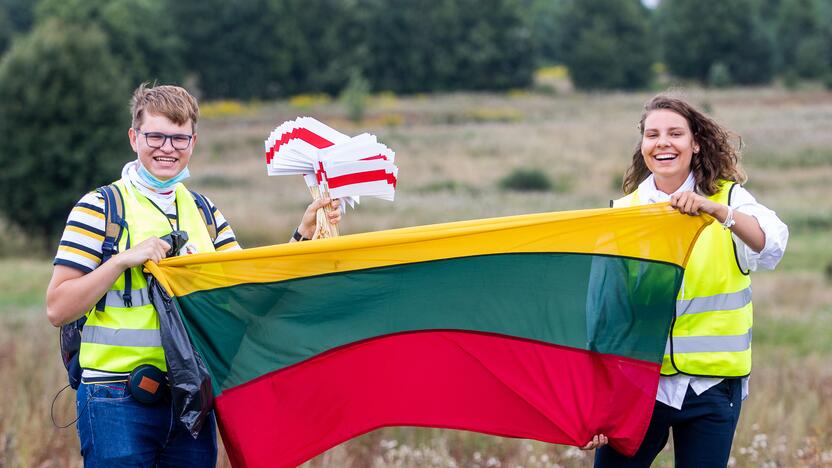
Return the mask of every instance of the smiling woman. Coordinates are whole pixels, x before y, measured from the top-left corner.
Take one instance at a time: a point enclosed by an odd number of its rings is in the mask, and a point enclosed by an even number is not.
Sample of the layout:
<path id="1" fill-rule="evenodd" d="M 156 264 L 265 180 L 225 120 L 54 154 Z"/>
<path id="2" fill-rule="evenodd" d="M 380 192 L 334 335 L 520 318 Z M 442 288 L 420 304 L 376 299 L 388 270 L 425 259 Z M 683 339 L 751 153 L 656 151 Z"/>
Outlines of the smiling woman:
<path id="1" fill-rule="evenodd" d="M 673 111 L 664 109 L 651 112 L 644 120 L 644 131 L 640 149 L 648 170 L 654 175 L 658 188 L 666 193 L 671 193 L 681 186 L 690 171 L 691 159 L 700 149 L 696 143 L 684 117 Z"/>
<path id="2" fill-rule="evenodd" d="M 660 95 L 647 103 L 640 122 L 641 138 L 625 176 L 623 186 L 626 196 L 613 202 L 614 208 L 669 201 L 676 210 L 688 215 L 709 214 L 718 221 L 705 228 L 693 248 L 676 303 L 676 315 L 666 347 L 652 419 L 643 443 L 633 457 L 626 457 L 609 446 L 601 447 L 596 456 L 595 467 L 649 466 L 667 442 L 672 426 L 676 463 L 681 466 L 726 467 L 743 399 L 747 396 L 751 362 L 752 304 L 749 272 L 760 267 L 772 270 L 783 256 L 789 231 L 775 213 L 757 202 L 741 184 L 747 179 L 739 166 L 739 151 L 731 146 L 728 131 L 681 99 Z"/>

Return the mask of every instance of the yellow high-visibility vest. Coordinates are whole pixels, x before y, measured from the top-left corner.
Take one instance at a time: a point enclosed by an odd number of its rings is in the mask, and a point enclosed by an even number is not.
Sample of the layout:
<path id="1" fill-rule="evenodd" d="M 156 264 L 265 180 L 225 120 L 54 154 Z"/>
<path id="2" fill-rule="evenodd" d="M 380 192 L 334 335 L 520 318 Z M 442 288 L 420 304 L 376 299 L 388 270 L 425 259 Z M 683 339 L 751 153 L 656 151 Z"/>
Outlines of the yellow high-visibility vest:
<path id="1" fill-rule="evenodd" d="M 682 286 L 677 298 L 675 316 L 661 368 L 662 375 L 673 375 L 679 373 L 697 376 L 728 377 L 741 377 L 751 373 L 751 345 L 753 320 L 750 276 L 740 268 L 731 232 L 718 223 L 711 223 L 701 234 L 694 246 L 685 271 Z M 719 191 L 708 199 L 725 205 L 729 204 L 731 191 L 736 183 L 729 181 L 719 181 Z M 613 207 L 627 207 L 641 204 L 637 191 L 613 202 Z"/>
<path id="2" fill-rule="evenodd" d="M 168 370 L 161 342 L 159 319 L 156 311 L 150 300 L 148 285 L 142 266 L 136 266 L 120 276 L 107 293 L 103 312 L 94 307 L 87 314 L 87 320 L 83 328 L 79 359 L 81 368 L 118 373 L 126 373 L 143 364 L 150 364 L 164 371 Z M 161 237 L 170 233 L 173 227 L 164 213 L 130 184 L 121 180 L 114 183 L 121 192 L 124 205 L 124 218 L 128 227 L 123 229 L 118 245 L 118 252 L 126 251 L 128 235 L 132 247 L 152 236 Z M 177 228 L 188 233 L 189 243 L 194 245 L 199 252 L 214 252 L 214 246 L 206 226 L 192 195 L 182 183 L 175 185 L 177 210 Z M 124 304 L 125 274 L 131 274 L 131 304 Z"/>

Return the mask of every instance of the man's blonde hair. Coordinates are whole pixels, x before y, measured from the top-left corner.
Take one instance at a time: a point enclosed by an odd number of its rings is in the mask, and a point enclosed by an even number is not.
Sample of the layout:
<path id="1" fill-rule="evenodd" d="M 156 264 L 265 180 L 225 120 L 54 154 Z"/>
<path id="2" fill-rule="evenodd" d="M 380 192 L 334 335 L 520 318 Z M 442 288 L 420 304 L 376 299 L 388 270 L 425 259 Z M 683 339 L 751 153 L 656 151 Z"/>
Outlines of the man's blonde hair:
<path id="1" fill-rule="evenodd" d="M 131 103 L 132 123 L 133 128 L 140 128 L 146 112 L 164 116 L 177 125 L 182 125 L 190 121 L 192 125 L 192 132 L 196 132 L 199 110 L 196 98 L 183 88 L 178 86 L 163 85 L 148 87 L 148 83 L 143 83 L 134 91 Z"/>

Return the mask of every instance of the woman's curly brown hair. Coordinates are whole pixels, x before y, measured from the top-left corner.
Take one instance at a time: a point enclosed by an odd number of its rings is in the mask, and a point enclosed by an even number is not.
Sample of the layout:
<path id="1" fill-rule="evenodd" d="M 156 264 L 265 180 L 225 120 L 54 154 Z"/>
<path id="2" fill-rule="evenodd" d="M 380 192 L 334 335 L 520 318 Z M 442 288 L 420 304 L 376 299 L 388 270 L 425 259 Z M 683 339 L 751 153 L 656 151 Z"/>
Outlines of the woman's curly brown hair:
<path id="1" fill-rule="evenodd" d="M 661 109 L 673 111 L 686 119 L 695 141 L 701 148 L 691 161 L 691 169 L 694 175 L 697 190 L 708 197 L 718 192 L 717 181 L 728 180 L 742 184 L 748 179 L 740 166 L 742 140 L 738 137 L 738 144 L 735 148 L 731 143 L 731 134 L 714 121 L 683 100 L 664 94 L 659 94 L 646 103 L 639 124 L 640 133 L 643 137 L 645 118 L 653 111 Z M 631 194 L 650 174 L 641 152 L 641 141 L 638 141 L 632 157 L 632 163 L 625 173 L 622 187 L 625 194 Z"/>

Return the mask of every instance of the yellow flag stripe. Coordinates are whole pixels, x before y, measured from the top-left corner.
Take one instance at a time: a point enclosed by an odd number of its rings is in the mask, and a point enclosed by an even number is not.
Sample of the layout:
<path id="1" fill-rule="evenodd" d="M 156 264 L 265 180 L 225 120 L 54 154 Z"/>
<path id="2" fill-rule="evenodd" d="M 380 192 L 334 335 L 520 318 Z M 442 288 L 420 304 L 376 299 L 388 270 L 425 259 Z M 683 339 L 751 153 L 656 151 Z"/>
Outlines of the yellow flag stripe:
<path id="1" fill-rule="evenodd" d="M 174 294 L 180 296 L 197 291 L 248 283 L 274 282 L 319 275 L 410 263 L 471 256 L 516 253 L 561 252 L 622 256 L 685 265 L 693 240 L 713 218 L 681 215 L 666 203 L 626 208 L 586 210 L 526 215 L 440 224 L 345 236 L 336 238 L 228 252 L 206 253 L 168 259 L 147 268 Z"/>

